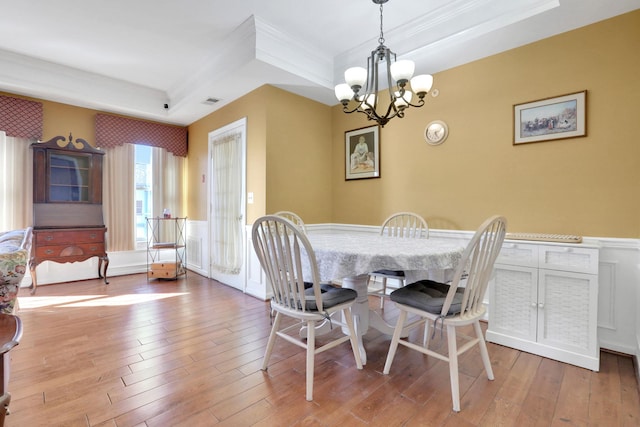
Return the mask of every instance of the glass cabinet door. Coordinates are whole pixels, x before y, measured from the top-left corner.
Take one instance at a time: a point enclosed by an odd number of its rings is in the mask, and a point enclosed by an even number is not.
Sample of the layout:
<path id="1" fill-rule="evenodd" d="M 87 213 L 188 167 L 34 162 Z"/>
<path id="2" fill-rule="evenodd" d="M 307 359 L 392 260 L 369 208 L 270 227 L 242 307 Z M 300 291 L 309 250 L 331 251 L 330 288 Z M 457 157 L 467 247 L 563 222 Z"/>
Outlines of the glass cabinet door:
<path id="1" fill-rule="evenodd" d="M 78 154 L 72 154 L 61 152 L 49 152 L 49 192 L 48 197 L 50 202 L 89 202 L 89 174 L 91 163 L 91 157 L 86 155 Z"/>

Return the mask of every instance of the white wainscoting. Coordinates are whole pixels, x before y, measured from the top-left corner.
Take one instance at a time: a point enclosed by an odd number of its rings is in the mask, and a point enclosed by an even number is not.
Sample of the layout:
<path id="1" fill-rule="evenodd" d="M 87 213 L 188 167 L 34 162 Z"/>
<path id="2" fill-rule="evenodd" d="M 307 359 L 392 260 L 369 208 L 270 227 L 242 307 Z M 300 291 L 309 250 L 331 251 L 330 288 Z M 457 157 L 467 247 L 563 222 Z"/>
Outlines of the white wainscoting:
<path id="1" fill-rule="evenodd" d="M 640 239 L 590 238 L 584 238 L 584 243 L 600 246 L 599 264 L 598 337 L 601 348 L 607 349 L 633 355 L 640 361 L 640 316 L 637 312 L 640 305 Z M 97 278 L 98 258 L 93 258 L 86 261 L 69 264 L 59 264 L 44 261 L 37 269 L 39 285 Z M 205 277 L 209 277 L 208 226 L 207 221 L 187 221 L 187 268 Z M 265 301 L 270 298 L 261 268 L 253 250 L 251 240 L 251 226 L 247 225 L 246 237 L 246 272 L 244 292 Z M 146 272 L 146 250 L 124 252 L 108 252 L 110 261 L 108 272 L 108 277 Z M 308 224 L 307 228 L 309 233 L 321 231 L 377 233 L 379 227 L 342 224 Z M 430 236 L 455 240 L 465 244 L 472 236 L 472 231 L 430 230 Z M 26 277 L 22 286 L 30 286 L 30 278 Z"/>
<path id="2" fill-rule="evenodd" d="M 187 268 L 205 277 L 209 277 L 209 230 L 207 221 L 199 221 L 187 220 L 186 242 L 187 248 Z"/>
<path id="3" fill-rule="evenodd" d="M 98 258 L 95 257 L 81 262 L 69 263 L 57 263 L 49 261 L 45 261 L 38 265 L 36 271 L 38 282 L 38 287 L 43 285 L 76 281 L 98 278 Z M 107 272 L 107 281 L 109 277 L 147 272 L 146 271 L 146 265 L 147 255 L 146 250 L 111 252 L 107 250 L 109 261 Z M 31 286 L 31 278 L 26 276 L 21 285 L 23 287 Z"/>
<path id="4" fill-rule="evenodd" d="M 600 248 L 599 269 L 598 326 L 598 337 L 601 347 L 607 349 L 635 355 L 640 359 L 640 314 L 637 309 L 640 305 L 640 239 L 612 239 L 602 238 L 598 239 L 584 238 L 585 242 L 598 244 Z"/>

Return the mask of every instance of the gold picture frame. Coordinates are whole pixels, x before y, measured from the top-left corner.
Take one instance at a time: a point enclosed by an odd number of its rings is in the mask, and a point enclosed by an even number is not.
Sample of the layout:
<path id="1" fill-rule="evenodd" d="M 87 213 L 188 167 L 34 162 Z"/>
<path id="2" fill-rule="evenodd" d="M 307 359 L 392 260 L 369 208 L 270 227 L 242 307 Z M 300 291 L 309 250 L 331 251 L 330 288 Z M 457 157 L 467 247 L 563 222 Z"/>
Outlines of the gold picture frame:
<path id="1" fill-rule="evenodd" d="M 583 91 L 535 101 L 514 105 L 514 145 L 586 136 L 586 98 L 587 90 Z"/>

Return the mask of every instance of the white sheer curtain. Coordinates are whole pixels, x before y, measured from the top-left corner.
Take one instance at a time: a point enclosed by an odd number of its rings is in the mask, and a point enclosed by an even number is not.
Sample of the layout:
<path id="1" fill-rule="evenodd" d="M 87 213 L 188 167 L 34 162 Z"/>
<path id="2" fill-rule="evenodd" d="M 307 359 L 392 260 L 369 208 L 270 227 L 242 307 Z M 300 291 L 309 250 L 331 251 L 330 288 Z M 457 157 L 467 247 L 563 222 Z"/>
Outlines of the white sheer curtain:
<path id="1" fill-rule="evenodd" d="M 105 149 L 103 180 L 103 208 L 107 230 L 107 251 L 125 251 L 134 250 L 136 245 L 135 240 L 135 148 L 132 144 L 124 144 L 116 147 Z"/>
<path id="2" fill-rule="evenodd" d="M 153 216 L 162 216 L 164 209 L 168 209 L 173 217 L 184 217 L 183 188 L 185 169 L 185 158 L 180 156 L 176 156 L 164 149 L 165 148 L 153 147 L 152 152 L 153 195 Z"/>
<path id="3" fill-rule="evenodd" d="M 6 231 L 25 228 L 33 224 L 33 170 L 32 151 L 30 147 L 30 141 L 26 138 L 8 137 L 4 131 L 0 131 L 0 188 L 0 231 Z"/>
<path id="4" fill-rule="evenodd" d="M 162 195 L 165 206 L 169 209 L 173 216 L 185 217 L 185 214 L 183 210 L 185 205 L 183 186 L 185 179 L 185 169 L 186 157 L 176 156 L 169 152 L 163 149 L 164 157 L 164 168 L 162 169 L 163 175 L 162 179 L 164 186 Z"/>
<path id="5" fill-rule="evenodd" d="M 153 216 L 162 216 L 165 209 L 169 211 L 172 217 L 184 217 L 183 187 L 185 168 L 185 158 L 180 156 L 176 156 L 164 149 L 159 147 L 153 147 L 152 154 L 153 194 Z M 173 235 L 175 229 L 171 223 L 165 223 L 162 232 L 170 240 L 174 240 L 176 236 Z"/>
<path id="6" fill-rule="evenodd" d="M 212 260 L 212 267 L 225 274 L 238 274 L 242 266 L 243 258 L 243 250 L 242 231 L 243 221 L 238 220 L 242 213 L 241 198 L 237 196 L 242 193 L 242 132 L 237 132 L 222 135 L 213 141 L 212 153 L 213 169 L 213 193 L 212 197 L 213 211 L 212 225 L 213 229 Z"/>

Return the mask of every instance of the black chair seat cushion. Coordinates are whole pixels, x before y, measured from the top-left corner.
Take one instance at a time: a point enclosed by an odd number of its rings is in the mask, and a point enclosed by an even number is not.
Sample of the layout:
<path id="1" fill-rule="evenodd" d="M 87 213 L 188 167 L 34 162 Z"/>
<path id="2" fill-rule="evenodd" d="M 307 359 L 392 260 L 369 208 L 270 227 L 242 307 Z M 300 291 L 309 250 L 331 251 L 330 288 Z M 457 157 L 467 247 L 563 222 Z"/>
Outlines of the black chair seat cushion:
<path id="1" fill-rule="evenodd" d="M 304 284 L 304 289 L 308 289 L 313 287 L 313 282 L 305 282 L 307 281 L 303 282 Z M 329 282 L 324 282 L 327 284 L 332 284 Z"/>
<path id="2" fill-rule="evenodd" d="M 377 270 L 372 273 L 375 274 L 379 274 L 383 275 L 400 277 L 404 277 L 404 271 L 400 271 L 388 270 L 382 269 L 384 270 Z"/>
<path id="3" fill-rule="evenodd" d="M 449 285 L 429 280 L 421 280 L 394 291 L 389 295 L 392 301 L 435 314 L 440 314 L 450 287 Z M 461 309 L 461 305 L 464 289 L 457 289 L 448 313 L 450 315 L 459 313 Z"/>
<path id="4" fill-rule="evenodd" d="M 324 309 L 330 308 L 340 304 L 354 300 L 357 296 L 357 292 L 352 289 L 337 287 L 330 284 L 321 284 L 321 295 Z M 308 299 L 306 302 L 306 309 L 312 311 L 319 310 L 314 299 Z M 312 297 L 314 296 L 313 288 L 309 288 L 305 290 L 305 295 Z"/>

